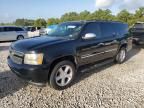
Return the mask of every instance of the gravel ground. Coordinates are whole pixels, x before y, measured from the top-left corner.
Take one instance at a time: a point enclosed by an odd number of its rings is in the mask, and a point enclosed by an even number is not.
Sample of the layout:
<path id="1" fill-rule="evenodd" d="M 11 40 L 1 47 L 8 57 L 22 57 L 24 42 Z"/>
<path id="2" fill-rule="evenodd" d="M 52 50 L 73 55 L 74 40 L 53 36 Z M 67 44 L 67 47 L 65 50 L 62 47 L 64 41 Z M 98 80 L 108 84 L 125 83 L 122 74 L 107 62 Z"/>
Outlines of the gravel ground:
<path id="1" fill-rule="evenodd" d="M 101 67 L 90 70 L 85 73 L 79 73 L 72 87 L 62 91 L 58 91 L 54 90 L 48 86 L 44 87 L 38 87 L 26 83 L 13 74 L 8 67 L 6 61 L 8 54 L 8 49 L 9 43 L 0 43 L 0 108 L 113 108 L 117 107 L 122 108 L 144 108 L 144 49 L 142 48 L 136 47 L 129 53 L 128 60 L 122 65 L 110 63 Z"/>

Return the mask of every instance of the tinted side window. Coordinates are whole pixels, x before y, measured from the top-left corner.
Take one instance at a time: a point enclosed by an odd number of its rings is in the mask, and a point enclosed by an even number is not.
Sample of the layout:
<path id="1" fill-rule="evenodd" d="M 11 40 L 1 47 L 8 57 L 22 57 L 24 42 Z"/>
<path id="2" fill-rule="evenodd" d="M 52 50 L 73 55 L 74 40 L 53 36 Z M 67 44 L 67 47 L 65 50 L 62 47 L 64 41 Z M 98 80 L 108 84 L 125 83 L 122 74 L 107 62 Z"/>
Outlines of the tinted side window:
<path id="1" fill-rule="evenodd" d="M 3 32 L 4 31 L 2 26 L 1 28 L 0 26 L 0 32 Z"/>
<path id="2" fill-rule="evenodd" d="M 115 32 L 114 28 L 113 27 L 112 23 L 109 23 L 105 22 L 100 24 L 102 35 L 102 37 L 112 37 Z"/>
<path id="3" fill-rule="evenodd" d="M 114 36 L 114 34 L 118 35 L 119 36 L 125 36 L 123 35 L 128 34 L 128 25 L 127 24 L 117 23 L 101 23 L 101 25 L 102 37 L 110 37 Z"/>
<path id="4" fill-rule="evenodd" d="M 16 26 L 15 31 L 24 31 L 22 28 L 17 27 Z"/>
<path id="5" fill-rule="evenodd" d="M 123 36 L 128 33 L 128 25 L 127 24 L 115 23 L 114 25 L 113 23 L 113 28 L 114 28 L 116 32 L 114 32 L 118 34 L 116 35 Z"/>
<path id="6" fill-rule="evenodd" d="M 83 36 L 88 33 L 92 33 L 96 34 L 96 37 L 99 38 L 101 37 L 101 33 L 99 23 L 91 23 L 87 24 L 84 28 L 84 32 L 83 30 L 82 36 Z"/>
<path id="7" fill-rule="evenodd" d="M 15 31 L 14 27 L 4 27 L 4 31 L 7 32 Z"/>

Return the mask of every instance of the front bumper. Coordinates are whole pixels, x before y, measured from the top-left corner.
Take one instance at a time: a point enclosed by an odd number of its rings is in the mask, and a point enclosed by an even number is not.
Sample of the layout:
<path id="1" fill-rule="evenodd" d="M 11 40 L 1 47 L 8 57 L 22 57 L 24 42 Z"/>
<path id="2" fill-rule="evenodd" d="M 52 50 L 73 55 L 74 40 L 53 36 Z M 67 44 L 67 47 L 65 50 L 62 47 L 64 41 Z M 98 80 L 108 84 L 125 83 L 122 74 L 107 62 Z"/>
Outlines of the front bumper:
<path id="1" fill-rule="evenodd" d="M 41 85 L 45 84 L 48 80 L 49 66 L 42 65 L 38 66 L 29 65 L 21 64 L 17 64 L 13 62 L 10 58 L 10 57 L 7 58 L 8 64 L 8 65 L 12 71 L 14 73 L 19 77 L 23 79 L 27 80 L 27 81 L 37 85 Z"/>

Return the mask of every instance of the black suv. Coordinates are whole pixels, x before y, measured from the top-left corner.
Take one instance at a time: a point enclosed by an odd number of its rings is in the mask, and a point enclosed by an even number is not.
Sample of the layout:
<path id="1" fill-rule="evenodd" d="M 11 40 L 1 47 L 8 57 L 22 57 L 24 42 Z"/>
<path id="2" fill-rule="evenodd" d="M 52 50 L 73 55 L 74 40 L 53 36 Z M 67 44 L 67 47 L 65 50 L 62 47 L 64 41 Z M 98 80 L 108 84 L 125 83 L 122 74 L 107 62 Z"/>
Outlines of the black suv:
<path id="1" fill-rule="evenodd" d="M 133 42 L 138 45 L 140 44 L 144 44 L 144 22 L 137 22 L 139 23 L 135 23 L 134 25 L 130 30 L 131 33 L 133 37 Z"/>
<path id="2" fill-rule="evenodd" d="M 18 76 L 36 84 L 44 84 L 49 81 L 50 86 L 56 89 L 64 89 L 71 85 L 72 81 L 73 81 L 77 71 L 77 69 L 84 65 L 94 63 L 99 63 L 108 59 L 113 59 L 119 63 L 123 63 L 126 58 L 126 54 L 132 47 L 132 39 L 128 33 L 128 25 L 120 22 L 104 21 L 78 21 L 76 22 L 66 22 L 58 25 L 57 29 L 54 30 L 46 36 L 40 37 L 36 37 L 34 38 L 21 40 L 14 43 L 10 46 L 10 55 L 8 58 L 8 64 L 12 71 Z"/>

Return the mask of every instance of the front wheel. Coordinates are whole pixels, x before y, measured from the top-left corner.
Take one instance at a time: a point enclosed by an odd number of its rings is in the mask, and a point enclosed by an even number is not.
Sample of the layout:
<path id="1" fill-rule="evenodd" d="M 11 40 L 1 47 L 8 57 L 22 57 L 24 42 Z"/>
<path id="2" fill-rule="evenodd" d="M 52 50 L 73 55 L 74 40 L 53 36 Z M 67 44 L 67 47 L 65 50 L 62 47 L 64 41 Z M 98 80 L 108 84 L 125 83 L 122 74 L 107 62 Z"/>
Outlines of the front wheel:
<path id="1" fill-rule="evenodd" d="M 116 62 L 120 64 L 124 62 L 126 59 L 126 54 L 127 52 L 125 47 L 123 47 L 123 49 L 122 47 L 116 56 Z"/>
<path id="2" fill-rule="evenodd" d="M 73 80 L 74 80 L 75 72 L 76 71 L 75 67 L 73 63 L 69 61 L 62 61 L 55 65 L 54 69 L 53 69 L 51 74 L 50 77 L 50 86 L 55 89 L 60 90 L 64 89 L 70 86 Z"/>

